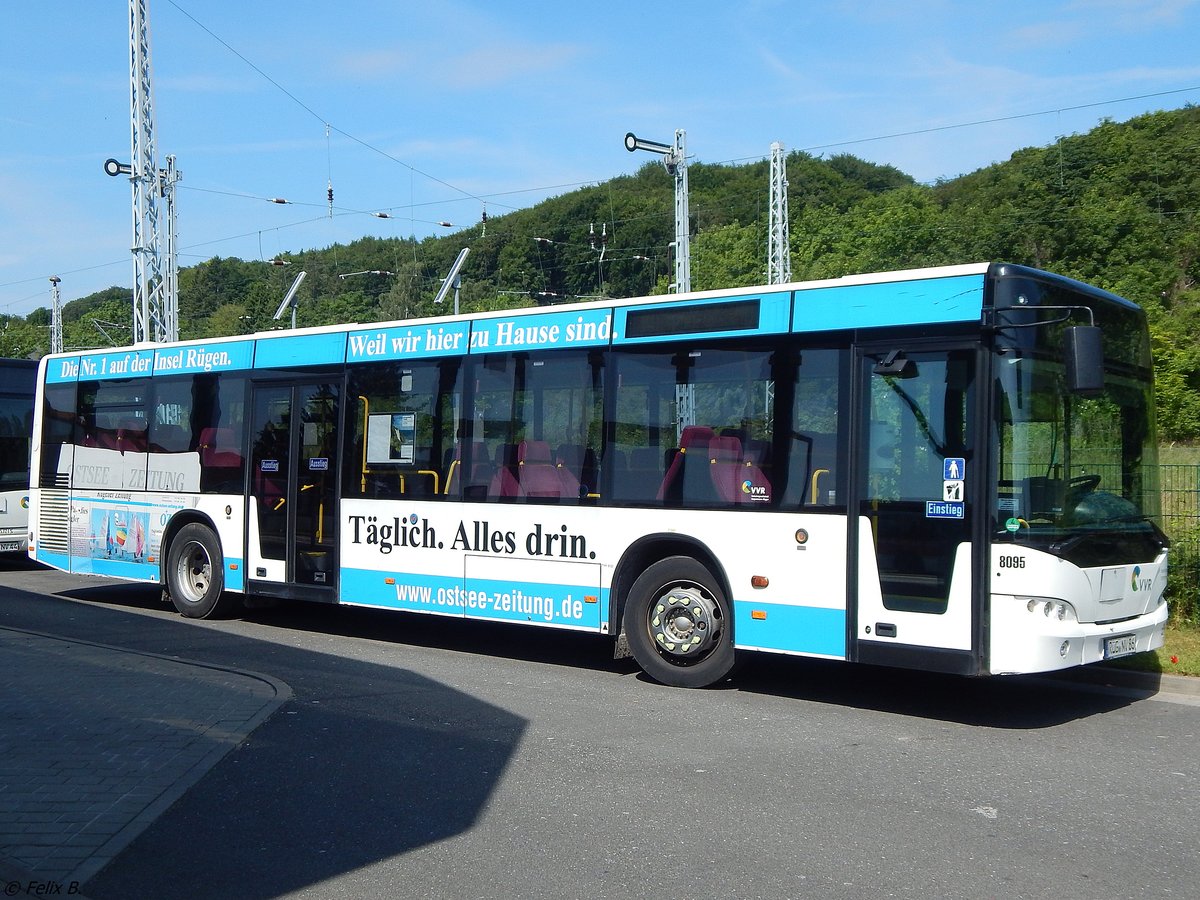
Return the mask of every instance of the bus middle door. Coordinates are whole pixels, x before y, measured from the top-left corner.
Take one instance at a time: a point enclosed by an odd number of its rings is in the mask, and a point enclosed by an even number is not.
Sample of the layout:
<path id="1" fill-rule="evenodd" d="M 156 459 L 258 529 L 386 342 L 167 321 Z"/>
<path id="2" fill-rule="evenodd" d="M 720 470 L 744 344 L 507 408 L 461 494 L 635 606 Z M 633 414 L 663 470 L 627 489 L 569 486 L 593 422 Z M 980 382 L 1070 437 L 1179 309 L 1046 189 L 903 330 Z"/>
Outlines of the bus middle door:
<path id="1" fill-rule="evenodd" d="M 972 485 L 983 455 L 976 453 L 977 401 L 975 348 L 970 345 L 932 349 L 928 343 L 906 349 L 883 345 L 859 347 L 857 357 L 858 423 L 855 445 L 853 517 L 856 510 L 857 528 L 851 531 L 850 578 L 857 585 L 851 653 L 862 662 L 971 674 L 979 670 L 975 623 L 979 615 L 979 564 L 973 537 L 978 506 Z"/>
<path id="2" fill-rule="evenodd" d="M 251 416 L 251 497 L 247 505 L 248 565 L 248 587 L 252 593 L 331 601 L 336 600 L 337 574 L 337 462 L 340 389 L 336 384 L 303 382 L 254 385 Z"/>

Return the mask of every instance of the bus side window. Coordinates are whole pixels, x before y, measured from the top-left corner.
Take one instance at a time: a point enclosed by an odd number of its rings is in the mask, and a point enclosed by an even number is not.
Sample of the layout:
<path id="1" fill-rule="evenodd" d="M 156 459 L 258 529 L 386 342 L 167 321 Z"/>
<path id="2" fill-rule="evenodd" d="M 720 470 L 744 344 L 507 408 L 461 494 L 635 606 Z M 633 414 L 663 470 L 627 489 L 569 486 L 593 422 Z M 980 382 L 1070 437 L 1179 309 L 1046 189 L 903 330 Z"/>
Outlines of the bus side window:
<path id="1" fill-rule="evenodd" d="M 383 499 L 415 498 L 428 499 L 457 498 L 462 490 L 463 476 L 460 449 L 454 439 L 456 431 L 455 411 L 459 408 L 461 363 L 459 359 L 388 361 L 352 368 L 348 391 L 347 419 L 343 443 L 343 490 L 346 495 Z"/>
<path id="2" fill-rule="evenodd" d="M 473 359 L 472 373 L 474 377 L 473 408 L 464 424 L 473 441 L 486 441 L 493 449 L 493 470 L 486 493 L 487 500 L 538 503 L 578 503 L 594 499 L 600 494 L 595 461 L 601 448 L 602 422 L 602 387 L 604 354 L 597 351 L 555 351 L 547 352 L 492 353 Z M 478 489 L 467 487 L 467 497 L 477 499 Z"/>
<path id="3" fill-rule="evenodd" d="M 790 428 L 783 436 L 785 442 L 776 444 L 776 452 L 786 452 L 787 459 L 782 467 L 786 475 L 786 494 L 782 504 L 788 508 L 800 507 L 822 509 L 843 508 L 845 503 L 845 448 L 841 443 L 846 439 L 839 415 L 849 377 L 848 355 L 844 350 L 822 349 L 801 350 L 795 376 Z"/>
<path id="4" fill-rule="evenodd" d="M 837 491 L 836 487 L 838 474 L 836 444 L 837 436 L 823 433 L 797 433 L 793 438 L 789 461 L 789 493 L 798 504 L 808 506 L 832 506 L 837 504 Z"/>
<path id="5" fill-rule="evenodd" d="M 151 452 L 166 453 L 173 453 L 188 452 L 190 434 L 182 425 L 153 423 L 151 427 L 150 447 Z"/>
<path id="6" fill-rule="evenodd" d="M 123 452 L 144 452 L 148 449 L 147 432 L 147 423 L 145 419 L 134 417 L 126 417 L 117 430 L 117 440 L 118 448 Z"/>
<path id="7" fill-rule="evenodd" d="M 680 437 L 679 447 L 672 459 L 655 498 L 669 505 L 706 503 L 716 499 L 709 472 L 708 449 L 710 441 L 716 436 L 714 430 L 706 426 L 691 425 L 684 428 Z"/>
<path id="8" fill-rule="evenodd" d="M 204 481 L 211 485 L 223 485 L 225 491 L 241 491 L 244 468 L 244 460 L 240 452 L 233 429 L 208 427 L 201 430 L 200 437 L 200 458 Z"/>
<path id="9" fill-rule="evenodd" d="M 206 374 L 192 375 L 191 393 L 193 397 L 190 426 L 195 437 L 194 449 L 201 455 L 200 490 L 205 493 L 239 493 L 243 490 L 246 466 L 243 447 L 246 439 L 246 378 L 226 375 L 218 379 Z"/>
<path id="10" fill-rule="evenodd" d="M 612 474 L 615 500 L 630 501 L 653 502 L 664 481 L 665 470 L 662 451 L 657 447 L 634 447 L 625 451 L 613 450 L 613 454 L 622 454 L 625 465 L 614 465 Z"/>

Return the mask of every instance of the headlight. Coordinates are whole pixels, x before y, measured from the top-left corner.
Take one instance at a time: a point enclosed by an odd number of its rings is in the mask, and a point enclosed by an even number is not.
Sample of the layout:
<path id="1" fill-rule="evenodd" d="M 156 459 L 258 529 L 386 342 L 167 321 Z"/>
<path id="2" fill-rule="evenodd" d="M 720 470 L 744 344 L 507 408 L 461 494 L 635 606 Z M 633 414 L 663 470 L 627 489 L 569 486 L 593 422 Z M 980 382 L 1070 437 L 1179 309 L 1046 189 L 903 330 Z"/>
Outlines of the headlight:
<path id="1" fill-rule="evenodd" d="M 1071 604 L 1059 599 L 1049 598 L 1027 598 L 1026 607 L 1029 612 L 1033 614 L 1041 613 L 1045 618 L 1060 621 L 1076 621 L 1076 612 Z"/>

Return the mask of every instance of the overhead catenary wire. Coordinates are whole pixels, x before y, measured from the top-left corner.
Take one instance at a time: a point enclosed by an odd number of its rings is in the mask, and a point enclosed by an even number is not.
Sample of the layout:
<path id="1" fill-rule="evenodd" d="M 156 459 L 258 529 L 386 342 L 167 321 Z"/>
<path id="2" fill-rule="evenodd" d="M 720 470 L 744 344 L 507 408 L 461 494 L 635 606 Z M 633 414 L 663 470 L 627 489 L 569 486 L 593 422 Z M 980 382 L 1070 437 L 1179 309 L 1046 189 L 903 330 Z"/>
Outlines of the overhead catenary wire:
<path id="1" fill-rule="evenodd" d="M 497 198 L 565 189 L 597 183 L 593 180 L 533 188 L 516 189 L 492 194 L 476 193 L 416 167 L 333 123 L 251 60 L 201 22 L 176 0 L 168 0 L 172 7 L 269 83 L 308 115 L 320 122 L 326 128 L 327 158 L 330 153 L 330 136 L 333 131 L 375 153 L 409 169 L 411 174 L 420 176 L 445 187 L 459 196 L 455 200 L 431 201 L 420 204 L 410 201 L 409 210 L 419 205 L 430 206 L 467 199 L 486 204 L 505 206 Z M 1122 103 L 1200 91 L 1200 86 L 1184 87 L 1071 105 L 1063 105 L 1036 111 L 898 131 L 800 147 L 795 152 L 809 153 L 840 147 L 851 147 L 871 142 L 928 134 L 1095 108 Z M 67 270 L 60 270 L 60 274 L 75 274 L 122 264 L 115 261 Z M 239 235 L 192 243 L 187 249 L 208 246 L 245 236 Z M 1 284 L 0 288 L 42 280 L 45 274 Z M 295 227 L 300 223 L 290 223 L 285 225 L 252 230 L 249 234 Z M 758 155 L 712 163 L 718 165 L 765 158 Z M 192 186 L 181 184 L 179 189 L 196 189 Z M 399 207 L 382 207 L 386 210 L 404 209 Z M 617 224 L 613 216 L 614 235 Z"/>
<path id="2" fill-rule="evenodd" d="M 405 167 L 422 176 L 475 200 L 482 200 L 476 194 L 419 169 L 410 163 L 400 159 L 365 140 L 333 124 L 329 118 L 321 115 L 268 74 L 260 67 L 201 22 L 174 0 L 167 0 L 173 7 L 221 45 L 279 90 L 294 103 L 318 121 L 329 131 L 335 131 L 342 136 L 359 144 L 365 148 Z"/>

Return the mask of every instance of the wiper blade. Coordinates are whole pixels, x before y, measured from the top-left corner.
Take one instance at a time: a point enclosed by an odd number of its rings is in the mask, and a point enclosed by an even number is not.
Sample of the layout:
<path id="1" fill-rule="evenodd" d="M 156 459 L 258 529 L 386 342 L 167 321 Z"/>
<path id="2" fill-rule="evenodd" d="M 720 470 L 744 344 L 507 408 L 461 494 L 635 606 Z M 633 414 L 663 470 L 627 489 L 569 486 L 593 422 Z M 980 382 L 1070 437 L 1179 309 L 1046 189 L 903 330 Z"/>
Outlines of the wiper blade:
<path id="1" fill-rule="evenodd" d="M 1064 539 L 1051 543 L 1048 547 L 1049 552 L 1056 555 L 1064 555 L 1080 545 L 1084 541 L 1089 538 L 1102 537 L 1110 537 L 1117 533 L 1105 529 L 1104 526 L 1114 524 L 1140 522 L 1148 524 L 1157 543 L 1164 549 L 1170 546 L 1170 540 L 1154 520 L 1152 516 L 1141 514 L 1131 514 L 1088 524 L 1087 530 Z"/>
<path id="2" fill-rule="evenodd" d="M 1086 539 L 1096 536 L 1097 532 L 1093 531 L 1089 531 L 1074 536 L 1065 540 L 1053 542 L 1049 545 L 1048 549 L 1051 554 L 1062 556 L 1076 547 Z"/>

